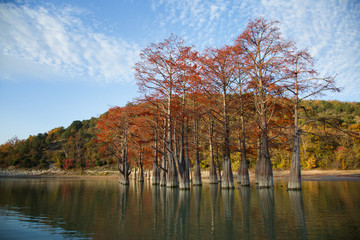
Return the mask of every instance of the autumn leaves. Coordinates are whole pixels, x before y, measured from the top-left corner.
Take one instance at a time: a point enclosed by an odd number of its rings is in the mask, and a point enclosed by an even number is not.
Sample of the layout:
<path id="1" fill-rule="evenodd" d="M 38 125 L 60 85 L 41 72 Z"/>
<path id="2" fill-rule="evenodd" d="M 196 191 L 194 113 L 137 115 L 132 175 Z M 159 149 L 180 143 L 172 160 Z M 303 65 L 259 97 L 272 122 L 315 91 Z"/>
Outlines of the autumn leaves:
<path id="1" fill-rule="evenodd" d="M 248 152 L 258 152 L 258 160 L 256 170 L 258 187 L 273 187 L 273 181 L 269 145 L 270 137 L 283 134 L 281 129 L 289 127 L 294 119 L 291 112 L 294 108 L 289 97 L 295 90 L 294 80 L 302 74 L 308 76 L 314 73 L 304 61 L 306 72 L 295 71 L 297 53 L 293 42 L 282 39 L 276 23 L 261 18 L 251 21 L 232 45 L 219 48 L 209 48 L 200 53 L 190 46 L 185 45 L 184 40 L 174 34 L 160 43 L 153 43 L 141 51 L 140 61 L 135 64 L 135 77 L 142 96 L 136 105 L 131 104 L 122 108 L 114 108 L 101 118 L 99 128 L 103 132 L 99 135 L 117 158 L 122 183 L 127 185 L 131 159 L 128 155 L 133 154 L 132 158 L 142 172 L 143 166 L 152 164 L 153 184 L 161 184 L 170 187 L 190 188 L 190 183 L 201 186 L 201 174 L 200 170 L 201 158 L 210 158 L 210 181 L 216 184 L 220 176 L 222 188 L 234 188 L 234 181 L 232 163 L 239 161 L 239 183 L 246 186 L 250 184 L 246 157 Z M 278 116 L 286 110 L 290 113 L 286 121 Z M 221 162 L 222 175 L 217 176 L 216 165 Z M 233 152 L 241 152 L 239 160 L 232 159 Z M 258 150 L 251 148 L 247 149 L 248 145 L 257 146 Z M 281 123 L 283 127 L 273 127 Z M 298 87 L 297 92 L 303 90 Z M 220 157 L 221 161 L 214 161 Z"/>

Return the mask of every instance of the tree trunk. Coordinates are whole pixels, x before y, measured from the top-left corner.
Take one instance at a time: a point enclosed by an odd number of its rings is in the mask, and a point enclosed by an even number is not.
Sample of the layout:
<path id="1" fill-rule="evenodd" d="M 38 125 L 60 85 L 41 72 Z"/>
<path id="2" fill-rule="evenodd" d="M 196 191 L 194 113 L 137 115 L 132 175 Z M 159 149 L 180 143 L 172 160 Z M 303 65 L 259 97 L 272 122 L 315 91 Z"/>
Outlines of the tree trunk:
<path id="1" fill-rule="evenodd" d="M 177 167 L 178 165 L 178 171 L 179 179 L 178 177 L 179 184 L 179 188 L 182 189 L 190 189 L 190 187 L 189 174 L 187 173 L 186 172 L 185 154 L 185 149 L 182 149 L 179 157 L 179 161 Z M 183 148 L 183 147 L 184 146 L 180 147 Z"/>
<path id="2" fill-rule="evenodd" d="M 168 165 L 166 177 L 166 186 L 170 188 L 177 187 L 179 187 L 178 176 L 178 170 L 177 172 L 174 156 L 169 151 L 167 155 L 168 161 Z"/>
<path id="3" fill-rule="evenodd" d="M 144 177 L 143 164 L 140 164 L 138 176 L 137 181 L 140 182 L 144 182 Z"/>
<path id="4" fill-rule="evenodd" d="M 299 144 L 300 140 L 300 133 L 298 123 L 299 125 L 298 121 L 299 115 L 298 117 L 299 103 L 298 94 L 297 81 L 297 77 L 295 77 L 295 99 L 294 120 L 294 143 L 292 156 L 288 186 L 289 191 L 290 190 L 300 190 L 301 188 L 301 175 L 300 154 L 300 148 Z"/>
<path id="5" fill-rule="evenodd" d="M 238 183 L 242 186 L 250 186 L 249 174 L 248 169 L 246 157 L 246 155 L 245 151 L 242 151 L 241 163 L 240 164 L 238 170 Z"/>
<path id="6" fill-rule="evenodd" d="M 222 182 L 221 166 L 220 164 L 219 155 L 219 151 L 217 143 L 216 144 L 216 156 L 218 171 L 219 177 L 218 175 L 219 179 L 219 182 Z"/>
<path id="7" fill-rule="evenodd" d="M 229 139 L 229 135 L 227 134 L 226 138 L 225 136 L 225 141 L 223 155 L 223 173 L 221 185 L 222 188 L 227 188 L 231 189 L 234 188 L 233 176 L 233 172 L 232 171 L 230 158 Z"/>
<path id="8" fill-rule="evenodd" d="M 186 168 L 185 173 L 185 177 L 189 183 L 189 188 L 190 186 L 190 184 L 192 180 L 192 176 L 190 181 L 190 163 L 189 152 L 189 148 L 188 135 L 186 135 L 186 148 L 185 155 L 186 153 L 185 160 Z"/>
<path id="9" fill-rule="evenodd" d="M 160 186 L 166 186 L 166 172 L 167 166 L 166 157 L 167 153 L 165 145 L 167 143 L 164 143 L 163 148 L 163 153 L 161 167 L 162 165 L 160 173 Z M 164 139 L 166 139 L 166 132 L 164 132 Z"/>
<path id="10" fill-rule="evenodd" d="M 296 133 L 294 141 L 293 151 L 292 156 L 290 172 L 289 180 L 288 185 L 288 189 L 291 190 L 301 190 L 301 171 L 300 158 L 299 139 L 300 137 L 298 133 Z"/>
<path id="11" fill-rule="evenodd" d="M 127 147 L 124 147 L 122 151 L 122 155 L 121 164 L 119 157 L 117 162 L 119 173 L 120 171 L 119 183 L 125 185 L 129 185 L 129 174 L 130 176 L 129 165 L 130 165 L 127 161 Z"/>
<path id="12" fill-rule="evenodd" d="M 195 159 L 194 172 L 192 180 L 193 185 L 202 185 L 201 174 L 200 167 L 199 150 L 198 151 L 199 145 L 198 128 L 198 119 L 196 119 L 195 122 L 195 142 L 196 154 Z"/>
<path id="13" fill-rule="evenodd" d="M 218 183 L 218 181 L 216 169 L 214 158 L 213 141 L 213 126 L 214 122 L 212 121 L 210 126 L 209 133 L 209 142 L 210 160 L 210 166 L 209 183 L 211 184 Z"/>
<path id="14" fill-rule="evenodd" d="M 119 183 L 125 185 L 129 185 L 129 175 L 127 173 L 128 169 L 127 168 L 127 164 L 122 164 L 120 167 L 121 171 L 120 172 Z"/>
<path id="15" fill-rule="evenodd" d="M 242 156 L 240 162 L 241 160 L 238 170 L 238 181 L 241 186 L 250 186 L 249 174 L 248 170 L 246 154 L 245 131 L 245 125 L 244 120 L 242 115 L 241 117 L 242 132 L 241 141 L 241 148 Z"/>
<path id="16" fill-rule="evenodd" d="M 223 107 L 224 127 L 224 131 L 223 135 L 224 139 L 223 154 L 223 175 L 221 185 L 222 188 L 227 188 L 231 189 L 234 188 L 233 175 L 231 164 L 230 155 L 230 126 L 228 114 L 227 110 L 228 106 L 227 101 L 227 95 L 225 87 L 223 90 Z"/>
<path id="17" fill-rule="evenodd" d="M 160 175 L 158 163 L 158 131 L 158 127 L 156 127 L 155 134 L 155 154 L 152 171 L 151 178 L 152 185 L 158 185 L 160 182 Z"/>
<path id="18" fill-rule="evenodd" d="M 223 159 L 223 173 L 221 185 L 221 188 L 232 189 L 234 188 L 233 175 L 231 165 L 230 157 L 228 154 L 224 154 Z"/>
<path id="19" fill-rule="evenodd" d="M 259 170 L 260 166 L 261 152 L 261 138 L 259 135 L 257 138 L 257 158 L 256 162 L 255 177 L 255 184 L 258 185 L 259 181 Z"/>
<path id="20" fill-rule="evenodd" d="M 199 160 L 199 152 L 200 151 L 196 150 L 196 154 L 194 168 L 194 172 L 192 180 L 193 185 L 202 185 L 201 174 Z"/>
<path id="21" fill-rule="evenodd" d="M 190 165 L 186 162 L 188 161 L 187 150 L 187 137 L 186 137 L 185 136 L 185 124 L 183 120 L 182 122 L 181 130 L 180 149 L 180 153 L 179 160 L 177 166 L 178 166 L 179 182 L 179 188 L 182 189 L 190 189 L 189 169 L 188 166 Z M 174 139 L 176 140 L 175 135 L 176 137 L 175 130 L 174 132 Z M 175 157 L 177 157 L 177 151 L 175 151 Z M 186 142 L 185 144 L 185 138 L 186 138 Z"/>
<path id="22" fill-rule="evenodd" d="M 163 156 L 162 159 L 162 165 L 161 165 L 162 167 L 160 173 L 160 186 L 166 186 L 166 160 L 165 156 Z"/>
<path id="23" fill-rule="evenodd" d="M 171 110 L 172 102 L 172 92 L 170 88 L 169 91 L 167 107 L 167 130 L 166 128 L 167 140 L 166 144 L 168 150 L 166 156 L 168 165 L 166 177 L 166 186 L 170 188 L 177 187 L 179 186 L 178 178 L 178 174 L 175 161 L 178 161 L 174 158 L 176 158 L 173 153 L 173 145 L 177 143 L 173 143 L 173 139 L 172 134 L 173 130 L 172 109 Z"/>
<path id="24" fill-rule="evenodd" d="M 179 179 L 179 188 L 182 189 L 190 189 L 189 167 L 190 166 L 189 162 L 188 149 L 188 135 L 186 129 L 188 125 L 188 119 L 185 123 L 186 113 L 185 115 L 186 103 L 186 94 L 185 89 L 183 89 L 182 100 L 182 114 L 180 119 L 181 123 L 180 134 L 180 152 L 178 156 L 177 152 L 176 143 L 177 143 L 176 136 L 176 130 L 174 126 L 174 131 L 175 153 L 175 158 L 178 158 L 177 163 Z"/>
<path id="25" fill-rule="evenodd" d="M 135 180 L 137 179 L 137 169 L 138 168 L 134 167 L 134 174 L 132 179 Z"/>
<path id="26" fill-rule="evenodd" d="M 152 185 L 159 185 L 160 183 L 160 172 L 158 168 L 157 157 L 156 158 L 155 156 L 156 160 L 154 160 L 152 171 L 151 178 Z"/>
<path id="27" fill-rule="evenodd" d="M 261 117 L 261 145 L 262 143 L 261 152 L 261 156 L 260 160 L 259 165 L 258 188 L 268 188 L 273 187 L 273 177 L 272 166 L 270 158 L 269 147 L 269 143 L 267 133 L 267 125 L 266 116 L 264 113 Z"/>

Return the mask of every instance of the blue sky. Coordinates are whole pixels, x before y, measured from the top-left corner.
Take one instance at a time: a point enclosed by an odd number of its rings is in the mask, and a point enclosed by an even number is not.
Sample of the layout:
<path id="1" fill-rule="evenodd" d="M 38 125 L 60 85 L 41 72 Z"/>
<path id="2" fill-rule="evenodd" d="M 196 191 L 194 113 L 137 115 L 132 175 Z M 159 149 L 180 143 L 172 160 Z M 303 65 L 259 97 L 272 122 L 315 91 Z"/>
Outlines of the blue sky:
<path id="1" fill-rule="evenodd" d="M 139 52 L 152 42 L 158 42 L 168 37 L 173 33 L 182 37 L 199 51 L 210 46 L 218 47 L 231 43 L 241 32 L 249 20 L 260 16 L 281 22 L 280 28 L 284 38 L 294 40 L 299 48 L 307 48 L 316 60 L 316 69 L 324 76 L 337 74 L 337 85 L 344 90 L 337 94 L 328 94 L 325 99 L 334 99 L 342 101 L 360 101 L 360 2 L 356 0 L 341 1 L 329 0 L 238 0 L 152 0 L 97 0 L 9 1 L 0 0 L 0 145 L 15 136 L 21 139 L 62 126 L 67 127 L 74 120 L 83 120 L 98 116 L 113 106 L 122 106 L 138 96 L 132 68 L 138 60 Z"/>

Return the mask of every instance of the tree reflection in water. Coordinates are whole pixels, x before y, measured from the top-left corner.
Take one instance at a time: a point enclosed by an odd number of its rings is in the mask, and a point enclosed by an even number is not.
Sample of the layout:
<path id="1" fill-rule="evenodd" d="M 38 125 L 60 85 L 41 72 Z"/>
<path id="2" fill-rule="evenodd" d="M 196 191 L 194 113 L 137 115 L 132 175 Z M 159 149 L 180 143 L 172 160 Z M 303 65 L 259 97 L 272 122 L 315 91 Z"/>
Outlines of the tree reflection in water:
<path id="1" fill-rule="evenodd" d="M 202 186 L 194 186 L 193 185 L 192 190 L 194 196 L 195 206 L 195 233 L 196 239 L 200 239 L 201 235 L 200 234 L 200 225 L 201 219 L 200 221 L 201 209 L 201 202 Z"/>
<path id="2" fill-rule="evenodd" d="M 233 239 L 233 213 L 234 193 L 234 189 L 221 189 L 221 193 L 222 197 L 224 210 L 225 220 L 225 228 L 226 230 L 225 239 Z"/>
<path id="3" fill-rule="evenodd" d="M 164 222 L 163 220 L 163 224 L 166 224 L 167 226 L 165 234 L 164 239 L 175 239 L 176 225 L 176 212 L 178 200 L 179 190 L 174 188 L 166 188 L 166 212 L 165 214 L 166 218 Z"/>
<path id="4" fill-rule="evenodd" d="M 259 206 L 260 210 L 263 220 L 264 230 L 266 238 L 267 239 L 276 239 L 275 237 L 274 222 L 274 216 L 275 208 L 274 210 L 275 205 L 274 198 L 274 189 L 272 188 L 260 188 L 262 189 L 257 189 L 257 193 Z"/>
<path id="5" fill-rule="evenodd" d="M 239 186 L 239 191 L 241 199 L 242 211 L 243 209 L 242 222 L 243 226 L 242 227 L 243 233 L 242 231 L 243 237 L 243 239 L 250 239 L 250 205 L 251 201 L 250 188 L 249 186 Z"/>
<path id="6" fill-rule="evenodd" d="M 209 187 L 210 193 L 210 197 L 211 215 L 211 227 L 210 227 L 212 239 L 216 239 L 215 235 L 216 223 L 216 218 L 217 206 L 218 206 L 217 202 L 217 198 L 218 188 L 219 188 L 218 184 L 210 184 Z"/>
<path id="7" fill-rule="evenodd" d="M 124 238 L 126 238 L 126 233 L 127 227 L 126 222 L 126 209 L 128 201 L 129 189 L 129 185 L 127 185 L 119 184 L 119 194 L 120 212 L 119 227 L 121 232 L 123 233 Z"/>
<path id="8" fill-rule="evenodd" d="M 41 179 L 0 179 L 0 238 L 6 238 L 4 234 L 19 234 L 17 229 L 12 231 L 4 226 L 18 226 L 34 232 L 46 231 L 63 234 L 64 238 L 79 239 L 184 239 L 276 239 L 321 239 L 325 238 L 342 239 L 354 239 L 358 238 L 360 204 L 359 181 L 337 182 L 304 182 L 302 191 L 287 191 L 278 184 L 272 189 L 256 189 L 255 186 L 238 188 L 239 195 L 232 190 L 219 189 L 219 185 L 205 184 L 201 187 L 183 191 L 144 183 L 133 182 L 129 185 L 119 185 L 117 181 L 109 180 L 73 180 Z"/>
<path id="9" fill-rule="evenodd" d="M 176 234 L 176 239 L 190 239 L 189 236 L 189 231 L 190 211 L 190 191 L 188 190 L 179 190 L 179 197 L 178 201 L 179 201 L 177 212 L 177 216 L 175 216 L 177 220 L 177 223 L 175 227 L 178 231 L 175 230 Z"/>
<path id="10" fill-rule="evenodd" d="M 288 193 L 290 198 L 291 204 L 293 208 L 296 220 L 300 234 L 298 235 L 302 236 L 302 239 L 307 239 L 307 235 L 305 218 L 304 207 L 303 201 L 302 192 L 301 190 L 289 190 Z"/>
<path id="11" fill-rule="evenodd" d="M 160 199 L 160 189 L 159 185 L 153 185 L 151 189 L 152 194 L 153 212 L 153 225 L 152 227 L 153 235 L 158 236 L 158 224 L 159 226 L 158 217 L 158 203 Z"/>

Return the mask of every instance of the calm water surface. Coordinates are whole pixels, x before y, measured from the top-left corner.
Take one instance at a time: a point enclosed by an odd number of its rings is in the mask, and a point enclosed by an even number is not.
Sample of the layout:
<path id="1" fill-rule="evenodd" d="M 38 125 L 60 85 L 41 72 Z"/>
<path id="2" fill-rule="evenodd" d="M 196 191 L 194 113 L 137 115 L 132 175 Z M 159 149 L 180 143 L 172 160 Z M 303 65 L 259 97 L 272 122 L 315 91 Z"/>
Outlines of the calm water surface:
<path id="1" fill-rule="evenodd" d="M 274 189 L 238 188 L 231 190 L 220 190 L 217 185 L 204 185 L 200 187 L 194 187 L 189 191 L 153 186 L 148 182 L 143 183 L 131 182 L 130 187 L 122 186 L 115 180 L 89 180 L 24 179 L 0 178 L 0 239 L 208 239 L 360 239 L 360 181 L 332 182 L 304 181 L 302 192 L 286 191 L 286 182 L 275 182 Z"/>

